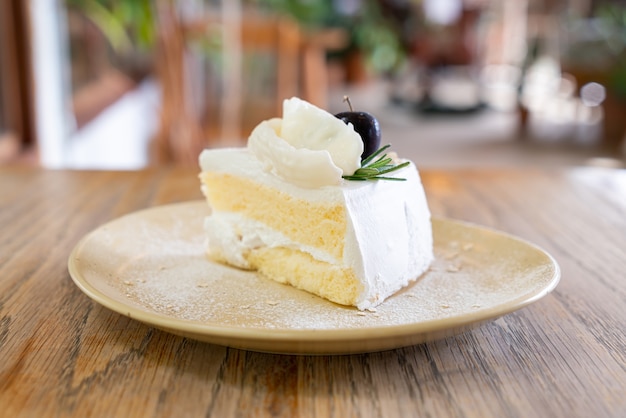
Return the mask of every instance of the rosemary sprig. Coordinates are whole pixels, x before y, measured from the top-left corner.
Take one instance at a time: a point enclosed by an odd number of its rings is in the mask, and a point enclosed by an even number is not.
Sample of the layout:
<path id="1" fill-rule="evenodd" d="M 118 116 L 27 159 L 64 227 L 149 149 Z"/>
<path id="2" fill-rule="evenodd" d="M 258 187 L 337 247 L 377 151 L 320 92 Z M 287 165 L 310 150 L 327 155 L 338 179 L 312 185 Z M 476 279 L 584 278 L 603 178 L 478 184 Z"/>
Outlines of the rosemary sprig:
<path id="1" fill-rule="evenodd" d="M 352 175 L 348 175 L 342 176 L 344 179 L 354 181 L 381 180 L 406 181 L 406 178 L 390 177 L 384 175 L 404 168 L 411 163 L 407 161 L 398 165 L 394 165 L 392 158 L 388 157 L 386 153 L 382 154 L 391 146 L 388 144 L 379 149 L 361 162 L 361 168 L 357 169 Z"/>

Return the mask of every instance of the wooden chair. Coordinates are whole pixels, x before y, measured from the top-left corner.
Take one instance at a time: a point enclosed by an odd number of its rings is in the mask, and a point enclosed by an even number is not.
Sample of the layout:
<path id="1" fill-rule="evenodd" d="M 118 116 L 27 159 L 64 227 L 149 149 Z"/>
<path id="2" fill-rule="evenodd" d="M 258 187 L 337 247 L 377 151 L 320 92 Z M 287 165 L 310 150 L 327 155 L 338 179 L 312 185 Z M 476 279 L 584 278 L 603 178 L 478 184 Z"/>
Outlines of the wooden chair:
<path id="1" fill-rule="evenodd" d="M 241 10 L 232 14 L 208 15 L 185 21 L 176 14 L 170 2 L 162 2 L 158 10 L 160 31 L 157 70 L 163 93 L 159 129 L 153 144 L 152 161 L 156 163 L 171 162 L 196 163 L 198 154 L 205 147 L 242 146 L 252 129 L 260 120 L 281 115 L 283 99 L 297 95 L 321 107 L 325 107 L 327 87 L 325 54 L 327 49 L 342 47 L 348 37 L 343 33 L 335 31 L 312 34 L 304 32 L 296 22 L 284 17 L 267 15 Z M 190 48 L 194 41 L 205 39 L 211 34 L 218 34 L 223 40 L 224 77 L 216 84 L 197 86 L 189 75 Z M 272 92 L 266 97 L 250 88 L 250 79 L 259 74 L 249 74 L 248 62 L 270 57 L 273 61 L 267 82 Z M 203 89 L 201 100 L 193 100 L 193 95 L 198 93 L 198 89 Z"/>

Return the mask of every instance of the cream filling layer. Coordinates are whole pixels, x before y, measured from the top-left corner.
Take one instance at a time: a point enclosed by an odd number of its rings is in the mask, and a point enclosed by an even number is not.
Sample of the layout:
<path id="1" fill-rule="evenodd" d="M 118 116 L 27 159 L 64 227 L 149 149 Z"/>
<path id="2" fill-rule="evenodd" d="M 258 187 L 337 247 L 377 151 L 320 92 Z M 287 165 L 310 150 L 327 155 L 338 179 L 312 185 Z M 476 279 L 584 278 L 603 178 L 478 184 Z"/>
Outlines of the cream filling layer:
<path id="1" fill-rule="evenodd" d="M 217 211 L 205 219 L 204 227 L 207 235 L 207 246 L 210 251 L 218 252 L 228 263 L 247 270 L 252 267 L 246 259 L 246 255 L 252 250 L 262 248 L 269 248 L 284 247 L 310 254 L 314 259 L 336 265 L 345 265 L 343 260 L 339 260 L 327 252 L 314 247 L 295 242 L 280 232 L 260 222 L 248 218 L 236 213 L 222 212 Z M 344 254 L 354 252 L 350 249 L 345 249 Z M 355 258 L 344 255 L 344 259 Z"/>

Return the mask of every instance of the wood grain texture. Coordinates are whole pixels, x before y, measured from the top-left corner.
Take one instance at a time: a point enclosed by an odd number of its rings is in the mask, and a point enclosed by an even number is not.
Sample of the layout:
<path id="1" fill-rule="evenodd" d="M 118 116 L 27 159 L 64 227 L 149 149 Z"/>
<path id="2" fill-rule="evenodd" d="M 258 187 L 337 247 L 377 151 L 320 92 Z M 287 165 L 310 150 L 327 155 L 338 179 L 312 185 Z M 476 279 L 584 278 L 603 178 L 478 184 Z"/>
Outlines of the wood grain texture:
<path id="1" fill-rule="evenodd" d="M 0 167 L 0 411 L 0 415 L 15 417 L 46 416 L 133 416 L 408 417 L 617 417 L 626 416 L 626 171 L 583 169 L 563 171 L 499 170 L 430 171 L 422 174 L 433 214 L 484 224 L 519 236 L 543 247 L 559 261 L 563 278 L 555 291 L 537 303 L 464 334 L 431 343 L 384 352 L 346 356 L 285 356 L 248 352 L 194 341 L 164 333 L 112 312 L 91 301 L 71 281 L 66 266 L 68 254 L 82 236 L 103 223 L 127 213 L 152 206 L 202 198 L 194 169 L 166 168 L 136 172 L 72 172 Z"/>

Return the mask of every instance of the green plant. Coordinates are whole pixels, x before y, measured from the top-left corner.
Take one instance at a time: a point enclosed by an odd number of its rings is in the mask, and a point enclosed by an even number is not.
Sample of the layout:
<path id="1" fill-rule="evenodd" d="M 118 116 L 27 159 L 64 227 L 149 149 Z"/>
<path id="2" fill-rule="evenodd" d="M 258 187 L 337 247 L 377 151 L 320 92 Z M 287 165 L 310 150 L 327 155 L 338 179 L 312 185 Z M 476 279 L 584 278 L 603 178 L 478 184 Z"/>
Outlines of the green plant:
<path id="1" fill-rule="evenodd" d="M 626 6 L 615 3 L 604 3 L 597 6 L 589 17 L 574 17 L 567 26 L 571 40 L 565 53 L 564 60 L 569 66 L 602 75 L 600 81 L 616 96 L 626 99 Z"/>
<path id="2" fill-rule="evenodd" d="M 154 12 L 151 0 L 65 0 L 67 7 L 80 13 L 95 24 L 107 39 L 114 51 L 119 54 L 127 54 L 136 50 L 146 50 L 151 48 L 155 39 Z"/>
<path id="3" fill-rule="evenodd" d="M 611 4 L 605 4 L 599 7 L 596 15 L 599 20 L 598 30 L 604 41 L 605 46 L 612 62 L 608 81 L 612 89 L 621 97 L 626 98 L 626 6 L 613 3 Z"/>
<path id="4" fill-rule="evenodd" d="M 357 49 L 363 53 L 366 64 L 377 73 L 383 73 L 390 72 L 398 68 L 406 58 L 406 52 L 402 44 L 399 25 L 384 14 L 377 0 L 363 0 L 360 9 L 354 13 L 342 13 L 336 6 L 337 1 L 329 0 L 310 1 L 294 0 L 259 0 L 258 4 L 272 11 L 288 15 L 297 21 L 305 28 L 314 29 L 328 27 L 335 27 L 344 28 L 350 36 L 350 44 L 349 49 Z"/>

